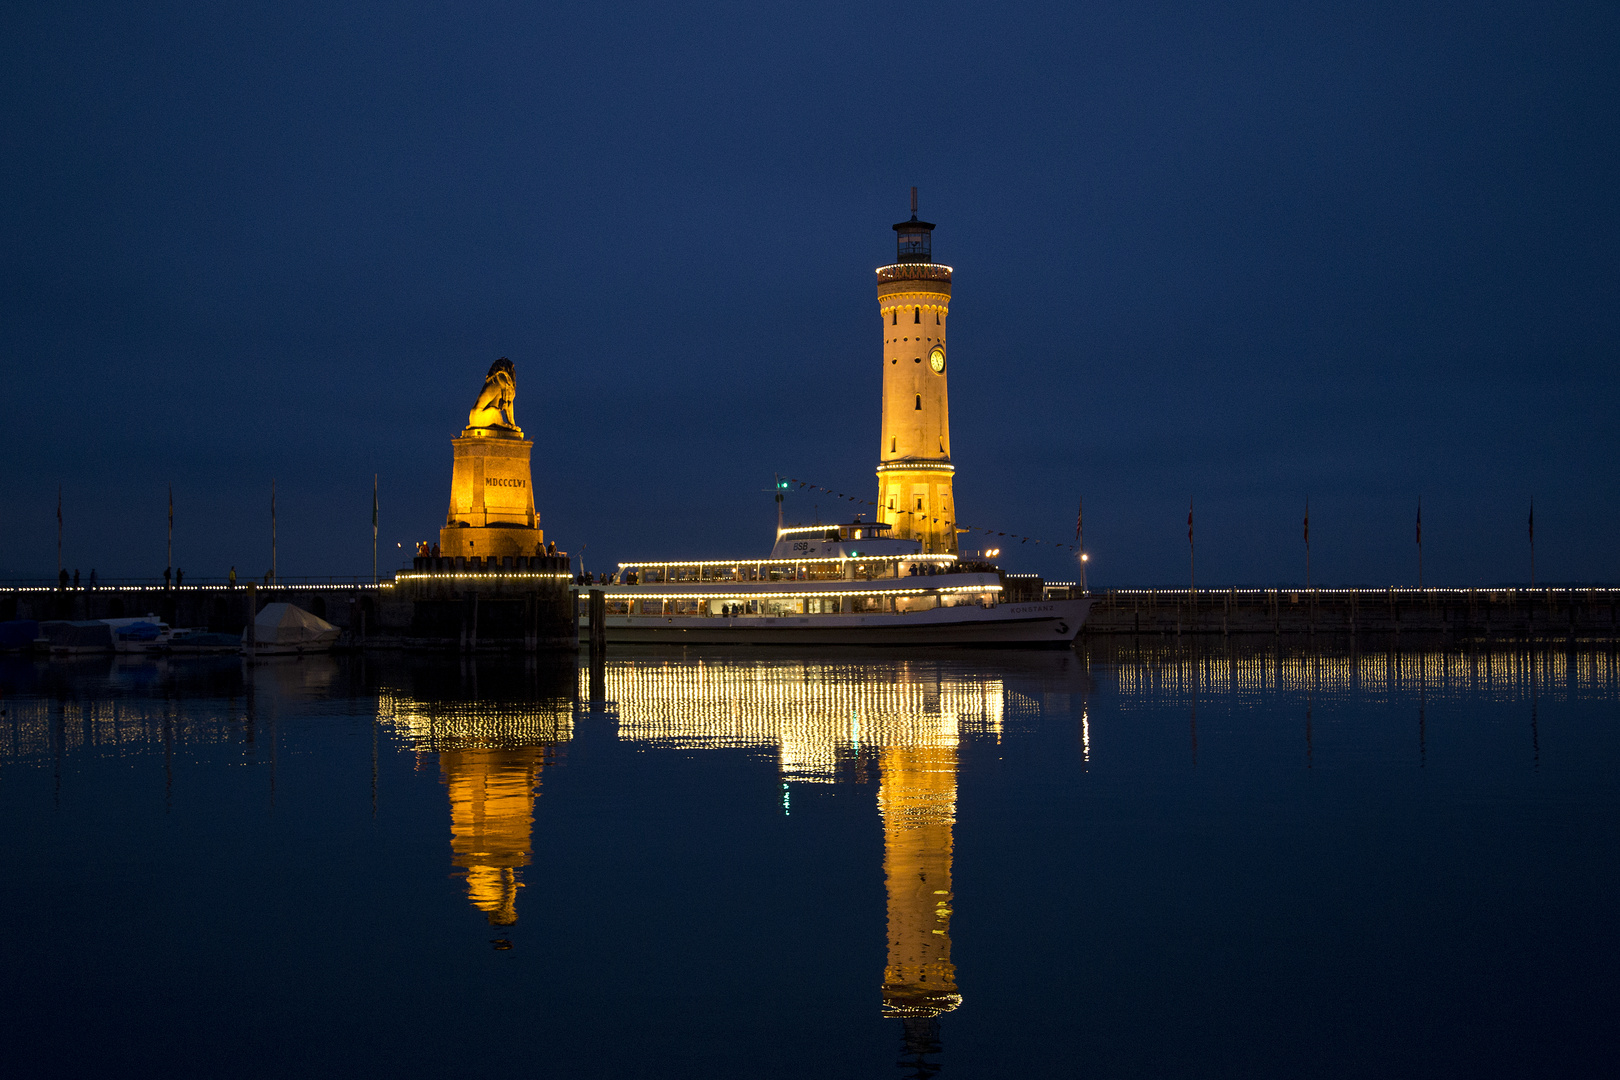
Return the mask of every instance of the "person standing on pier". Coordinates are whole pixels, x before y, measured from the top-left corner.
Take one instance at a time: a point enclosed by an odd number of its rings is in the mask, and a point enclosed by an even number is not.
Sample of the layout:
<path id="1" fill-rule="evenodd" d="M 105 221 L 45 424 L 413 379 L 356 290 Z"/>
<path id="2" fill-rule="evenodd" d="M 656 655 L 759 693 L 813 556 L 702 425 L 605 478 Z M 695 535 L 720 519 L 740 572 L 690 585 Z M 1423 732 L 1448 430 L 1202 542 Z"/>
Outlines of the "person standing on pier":
<path id="1" fill-rule="evenodd" d="M 229 587 L 234 588 L 236 584 L 236 571 L 233 564 L 230 569 L 228 577 Z"/>
<path id="2" fill-rule="evenodd" d="M 80 571 L 75 567 L 72 577 L 72 586 L 74 590 L 78 590 L 80 586 Z"/>
<path id="3" fill-rule="evenodd" d="M 166 567 L 163 573 L 164 589 L 166 591 L 170 589 L 172 573 L 171 568 Z"/>
<path id="4" fill-rule="evenodd" d="M 175 586 L 177 589 L 181 586 L 183 578 L 183 569 L 179 568 L 176 568 L 175 573 Z"/>

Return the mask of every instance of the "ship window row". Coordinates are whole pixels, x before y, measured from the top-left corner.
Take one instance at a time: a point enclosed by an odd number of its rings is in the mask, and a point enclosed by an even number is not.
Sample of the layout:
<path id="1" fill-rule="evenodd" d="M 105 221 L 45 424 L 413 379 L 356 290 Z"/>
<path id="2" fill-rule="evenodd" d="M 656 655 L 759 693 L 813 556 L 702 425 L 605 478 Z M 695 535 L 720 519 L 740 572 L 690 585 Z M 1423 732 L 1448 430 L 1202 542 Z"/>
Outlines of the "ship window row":
<path id="1" fill-rule="evenodd" d="M 746 600 L 686 599 L 610 600 L 605 603 L 606 614 L 620 616 L 665 616 L 741 618 L 798 615 L 864 614 L 893 614 L 953 607 L 995 607 L 997 597 L 993 591 L 910 596 L 870 596 L 811 598 L 763 598 Z"/>
<path id="2" fill-rule="evenodd" d="M 659 584 L 713 582 L 846 581 L 851 580 L 874 580 L 904 576 L 896 573 L 900 564 L 890 561 L 852 561 L 839 560 L 794 566 L 689 567 L 683 568 L 641 568 L 625 572 L 625 584 Z"/>

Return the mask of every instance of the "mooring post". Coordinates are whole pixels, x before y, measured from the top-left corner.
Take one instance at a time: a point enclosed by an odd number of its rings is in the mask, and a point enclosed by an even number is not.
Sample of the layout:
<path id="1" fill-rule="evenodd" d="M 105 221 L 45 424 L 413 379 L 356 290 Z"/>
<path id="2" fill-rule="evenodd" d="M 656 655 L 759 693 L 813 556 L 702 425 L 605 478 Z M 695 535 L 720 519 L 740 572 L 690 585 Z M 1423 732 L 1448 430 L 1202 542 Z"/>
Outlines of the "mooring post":
<path id="1" fill-rule="evenodd" d="M 599 589 L 590 589 L 588 596 L 588 617 L 590 633 L 590 651 L 593 658 L 605 655 L 606 647 L 605 604 L 605 593 Z"/>

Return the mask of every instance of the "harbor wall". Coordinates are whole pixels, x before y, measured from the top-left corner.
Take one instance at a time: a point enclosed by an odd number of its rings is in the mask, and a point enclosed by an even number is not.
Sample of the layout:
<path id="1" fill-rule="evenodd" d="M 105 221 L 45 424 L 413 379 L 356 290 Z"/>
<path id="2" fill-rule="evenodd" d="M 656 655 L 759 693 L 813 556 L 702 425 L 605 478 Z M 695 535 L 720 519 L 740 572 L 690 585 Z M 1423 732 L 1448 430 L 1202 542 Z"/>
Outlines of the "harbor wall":
<path id="1" fill-rule="evenodd" d="M 373 648 L 431 648 L 450 652 L 577 647 L 577 618 L 566 580 L 521 581 L 499 573 L 450 574 L 438 580 L 387 586 L 345 584 L 147 586 L 65 589 L 0 587 L 0 620 L 104 619 L 155 615 L 173 627 L 205 627 L 214 632 L 241 634 L 251 612 L 277 601 L 290 602 L 345 630 L 345 645 Z M 1539 588 L 1533 589 L 1347 589 L 1111 590 L 1095 594 L 1083 636 L 1284 634 L 1419 635 L 1475 639 L 1533 639 L 1620 640 L 1620 588 Z M 1008 598 L 1041 595 L 1041 583 L 1009 580 Z"/>
<path id="2" fill-rule="evenodd" d="M 1274 634 L 1404 635 L 1446 636 L 1468 639 L 1545 639 L 1620 640 L 1620 588 L 1505 588 L 1501 589 L 1299 589 L 1159 590 L 1110 590 L 1095 596 L 1083 633 L 1087 635 Z"/>
<path id="3" fill-rule="evenodd" d="M 439 571 L 421 566 L 402 572 L 389 584 L 188 585 L 175 587 L 124 585 L 91 588 L 0 587 L 0 620 L 90 620 L 154 616 L 172 627 L 204 627 L 213 632 L 240 635 L 253 615 L 274 601 L 291 603 L 342 629 L 341 647 L 367 649 L 413 649 L 452 652 L 519 652 L 578 648 L 578 623 L 570 588 L 572 580 L 567 556 L 538 556 L 526 560 L 523 568 L 465 561 Z"/>
<path id="4" fill-rule="evenodd" d="M 376 586 L 337 585 L 241 586 L 233 587 L 202 585 L 165 588 L 161 586 L 123 586 L 94 589 L 0 589 L 0 621 L 13 619 L 54 620 L 90 620 L 154 615 L 172 627 L 205 627 L 212 632 L 240 634 L 247 624 L 250 610 L 256 612 L 271 602 L 290 602 L 345 630 L 358 628 L 368 604 L 374 611 L 380 590 Z"/>

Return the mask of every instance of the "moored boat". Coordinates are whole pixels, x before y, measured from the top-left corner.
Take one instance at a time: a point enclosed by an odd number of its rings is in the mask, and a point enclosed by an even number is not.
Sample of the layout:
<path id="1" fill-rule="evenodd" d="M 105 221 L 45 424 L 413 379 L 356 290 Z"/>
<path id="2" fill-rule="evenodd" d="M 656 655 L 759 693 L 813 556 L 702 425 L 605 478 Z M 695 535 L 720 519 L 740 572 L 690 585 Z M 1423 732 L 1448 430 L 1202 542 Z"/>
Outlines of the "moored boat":
<path id="1" fill-rule="evenodd" d="M 212 632 L 203 627 L 175 629 L 168 639 L 168 652 L 175 655 L 193 655 L 213 653 L 237 653 L 242 645 L 241 635 Z"/>
<path id="2" fill-rule="evenodd" d="M 611 643 L 863 645 L 1064 647 L 1072 644 L 1086 617 L 1091 600 L 1066 588 L 1010 589 L 996 564 L 923 551 L 921 541 L 888 537 L 889 525 L 856 520 L 850 523 L 780 528 L 772 554 L 765 559 L 675 560 L 623 563 L 609 582 L 580 588 L 582 639 L 588 637 L 588 589 L 603 591 L 605 637 Z"/>
<path id="3" fill-rule="evenodd" d="M 88 655 L 113 652 L 115 647 L 112 628 L 101 620 L 49 620 L 39 623 L 40 635 L 35 644 L 36 651 L 48 652 L 52 656 Z"/>
<path id="4" fill-rule="evenodd" d="M 338 627 L 293 604 L 275 601 L 266 605 L 257 615 L 252 625 L 244 630 L 239 642 L 240 650 L 251 657 L 331 652 L 336 645 L 341 632 Z"/>
<path id="5" fill-rule="evenodd" d="M 167 624 L 153 613 L 143 617 L 107 619 L 100 620 L 111 629 L 114 651 L 121 653 L 138 653 L 161 652 L 167 647 L 171 632 Z"/>

